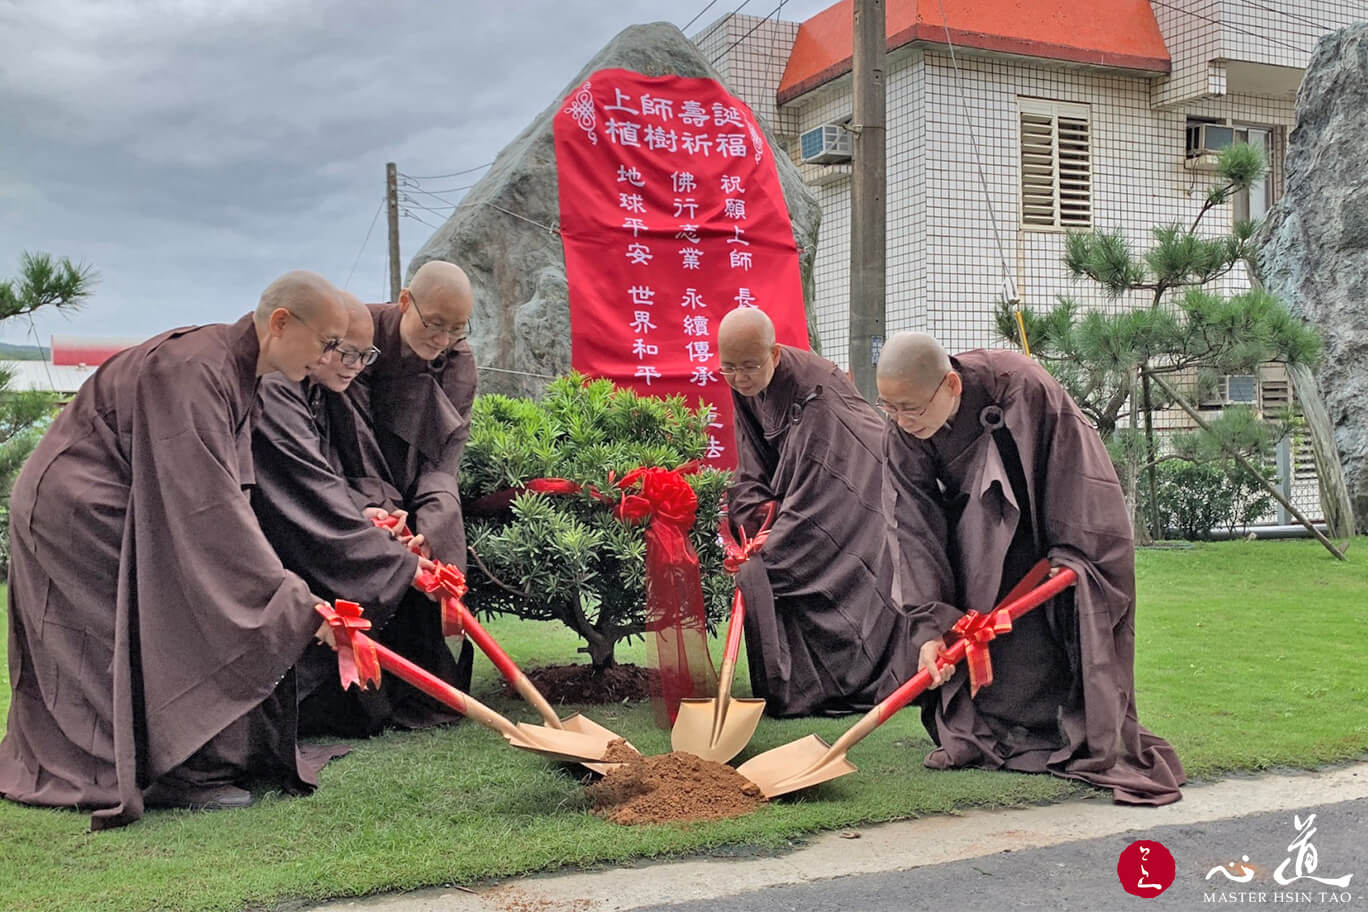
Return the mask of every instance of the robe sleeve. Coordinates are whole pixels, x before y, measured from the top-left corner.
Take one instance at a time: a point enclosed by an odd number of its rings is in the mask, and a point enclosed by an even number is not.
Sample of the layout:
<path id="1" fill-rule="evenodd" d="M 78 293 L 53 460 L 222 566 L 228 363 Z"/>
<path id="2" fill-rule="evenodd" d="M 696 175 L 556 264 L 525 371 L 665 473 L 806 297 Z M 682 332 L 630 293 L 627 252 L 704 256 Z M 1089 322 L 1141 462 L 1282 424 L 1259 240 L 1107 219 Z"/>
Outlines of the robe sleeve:
<path id="1" fill-rule="evenodd" d="M 429 542 L 433 556 L 465 569 L 467 563 L 466 540 L 459 488 L 459 472 L 470 430 L 470 420 L 477 383 L 477 374 L 472 354 L 467 350 L 459 353 L 454 362 L 445 369 L 439 385 L 457 419 L 439 449 L 429 457 L 420 455 L 410 503 L 415 531 L 421 532 Z"/>
<path id="2" fill-rule="evenodd" d="M 324 456 L 321 439 L 307 403 L 297 384 L 267 379 L 260 386 L 261 413 L 253 434 L 253 449 L 256 465 L 256 488 L 251 499 L 262 526 L 283 562 L 302 576 L 316 590 L 332 598 L 343 598 L 360 603 L 374 624 L 383 625 L 411 585 L 419 559 L 384 530 L 378 529 L 362 515 L 349 485 Z"/>
<path id="3" fill-rule="evenodd" d="M 947 632 L 964 613 L 955 606 L 955 585 L 948 555 L 949 530 L 931 455 L 921 443 L 889 422 L 883 437 L 884 505 L 886 532 L 894 561 L 894 599 L 899 610 L 910 619 L 913 649 Z"/>
<path id="4" fill-rule="evenodd" d="M 760 450 L 765 444 L 757 424 L 738 401 L 735 406 L 734 428 L 738 463 L 727 495 L 728 517 L 733 529 L 738 532 L 744 529 L 747 534 L 753 535 L 763 522 L 763 504 L 780 499 L 771 487 L 771 470 Z"/>
<path id="5" fill-rule="evenodd" d="M 152 354 L 135 382 L 130 430 L 131 494 L 122 561 L 129 574 L 119 583 L 137 609 L 128 634 L 137 637 L 150 755 L 174 764 L 199 747 L 203 727 L 168 725 L 161 720 L 208 719 L 208 731 L 224 726 L 266 697 L 303 652 L 322 622 L 313 608 L 318 599 L 299 576 L 286 570 L 262 532 L 242 485 L 251 475 L 250 446 L 240 445 L 253 404 L 214 361 L 159 351 Z"/>

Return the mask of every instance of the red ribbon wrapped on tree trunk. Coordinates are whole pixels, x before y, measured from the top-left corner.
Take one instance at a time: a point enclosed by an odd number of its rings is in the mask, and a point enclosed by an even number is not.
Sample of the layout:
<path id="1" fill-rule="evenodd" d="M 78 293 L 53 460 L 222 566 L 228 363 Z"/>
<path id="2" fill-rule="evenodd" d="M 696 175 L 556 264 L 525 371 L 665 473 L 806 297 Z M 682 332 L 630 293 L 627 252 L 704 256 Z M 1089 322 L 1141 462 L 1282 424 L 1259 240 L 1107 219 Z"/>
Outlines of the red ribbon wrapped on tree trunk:
<path id="1" fill-rule="evenodd" d="M 646 562 L 646 627 L 649 664 L 658 671 L 658 685 L 653 681 L 652 691 L 656 720 L 663 727 L 672 727 L 681 699 L 706 695 L 716 689 L 716 674 L 708 649 L 706 619 L 698 557 L 687 535 L 696 520 L 697 498 L 684 476 L 698 468 L 694 463 L 672 470 L 656 467 L 641 467 L 627 474 L 615 485 L 624 492 L 613 514 L 622 522 L 645 522 Z"/>

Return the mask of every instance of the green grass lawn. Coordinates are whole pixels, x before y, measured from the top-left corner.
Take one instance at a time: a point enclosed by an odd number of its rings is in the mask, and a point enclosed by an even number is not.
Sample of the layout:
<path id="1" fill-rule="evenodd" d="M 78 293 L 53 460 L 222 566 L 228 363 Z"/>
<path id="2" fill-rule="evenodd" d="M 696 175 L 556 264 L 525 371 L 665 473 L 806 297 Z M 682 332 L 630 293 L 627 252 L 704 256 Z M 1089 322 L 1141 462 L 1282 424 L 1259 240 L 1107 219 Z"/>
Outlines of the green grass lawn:
<path id="1" fill-rule="evenodd" d="M 621 828 L 588 815 L 581 780 L 570 771 L 508 748 L 493 733 L 470 724 L 439 732 L 391 735 L 365 743 L 323 771 L 320 791 L 306 799 L 266 798 L 246 811 L 216 813 L 156 812 L 126 829 L 92 835 L 86 814 L 0 805 L 0 905 L 11 910 L 229 910 L 269 907 L 287 899 L 315 899 L 487 879 L 568 865 L 592 865 L 739 845 L 778 849 L 813 831 L 977 807 L 1014 806 L 1086 796 L 1109 801 L 1109 794 L 1045 776 L 970 771 L 932 772 L 920 766 L 929 742 L 912 710 L 892 720 L 851 752 L 860 772 L 777 802 L 746 818 L 710 824 Z M 1140 593 L 1136 674 L 1141 720 L 1173 742 L 1194 780 L 1275 766 L 1312 767 L 1364 756 L 1368 745 L 1368 540 L 1359 539 L 1347 564 L 1334 561 L 1315 542 L 1244 542 L 1142 552 L 1138 558 Z M 503 620 L 488 627 L 527 666 L 573 660 L 575 641 L 557 627 Z M 650 754 L 668 750 L 668 734 L 653 727 L 647 706 L 592 707 L 588 712 Z M 815 731 L 832 740 L 851 720 L 764 721 L 744 757 Z M 502 698 L 494 670 L 478 658 L 475 694 L 516 718 L 533 719 L 519 702 Z M 0 710 L 7 706 L 9 690 L 0 666 Z M 620 659 L 641 661 L 641 649 L 624 649 Z"/>

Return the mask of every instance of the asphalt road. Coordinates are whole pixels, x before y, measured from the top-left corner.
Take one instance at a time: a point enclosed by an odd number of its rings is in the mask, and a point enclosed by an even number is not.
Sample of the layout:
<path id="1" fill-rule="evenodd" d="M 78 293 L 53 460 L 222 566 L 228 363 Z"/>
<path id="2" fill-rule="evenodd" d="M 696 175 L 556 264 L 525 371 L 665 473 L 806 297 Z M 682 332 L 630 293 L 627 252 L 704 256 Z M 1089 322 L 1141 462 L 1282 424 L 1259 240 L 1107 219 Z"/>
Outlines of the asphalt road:
<path id="1" fill-rule="evenodd" d="M 1160 827 L 1044 848 L 1007 851 L 979 858 L 888 873 L 851 876 L 806 884 L 771 888 L 703 901 L 648 907 L 661 912 L 881 912 L 988 910 L 1211 910 L 1222 908 L 1297 910 L 1368 909 L 1368 798 L 1300 809 L 1302 824 L 1314 813 L 1313 831 L 1300 849 L 1293 846 L 1302 833 L 1294 824 L 1294 812 L 1265 813 L 1194 824 Z M 1134 897 L 1123 890 L 1117 873 L 1119 855 L 1135 840 L 1157 841 L 1170 851 L 1176 864 L 1173 882 L 1158 897 Z M 1327 885 L 1305 878 L 1283 885 L 1274 876 L 1281 864 L 1284 881 L 1297 876 L 1299 855 L 1302 874 L 1328 879 L 1353 876 L 1345 888 Z M 1210 872 L 1221 865 L 1231 873 Z"/>

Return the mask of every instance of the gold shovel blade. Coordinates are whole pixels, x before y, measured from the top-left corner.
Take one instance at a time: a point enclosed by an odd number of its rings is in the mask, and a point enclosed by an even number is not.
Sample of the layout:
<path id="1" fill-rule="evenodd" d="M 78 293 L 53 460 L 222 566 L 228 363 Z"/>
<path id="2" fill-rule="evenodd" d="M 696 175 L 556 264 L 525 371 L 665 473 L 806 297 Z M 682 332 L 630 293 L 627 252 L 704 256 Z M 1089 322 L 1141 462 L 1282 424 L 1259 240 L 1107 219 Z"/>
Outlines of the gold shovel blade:
<path id="1" fill-rule="evenodd" d="M 738 773 L 761 789 L 767 799 L 809 787 L 855 772 L 857 768 L 842 753 L 825 760 L 831 745 L 815 734 L 804 738 L 770 750 L 753 757 L 737 768 Z"/>
<path id="2" fill-rule="evenodd" d="M 579 763 L 602 761 L 609 744 L 616 736 L 604 736 L 573 731 L 552 729 L 545 726 L 519 722 L 515 727 L 517 732 L 506 733 L 505 737 L 513 746 L 556 759 Z"/>
<path id="3" fill-rule="evenodd" d="M 706 760 L 725 763 L 741 752 L 749 742 L 759 723 L 765 707 L 765 700 L 756 698 L 729 699 L 724 707 L 717 698 L 691 698 L 681 700 L 671 735 L 672 750 L 687 752 Z"/>
<path id="4" fill-rule="evenodd" d="M 606 745 L 616 740 L 623 740 L 624 744 L 633 751 L 639 753 L 636 748 L 619 735 L 580 713 L 576 713 L 560 721 L 565 730 L 604 739 Z M 594 762 L 582 764 L 587 768 L 600 775 L 605 775 L 611 770 L 620 766 L 620 762 L 612 762 L 602 763 Z"/>

